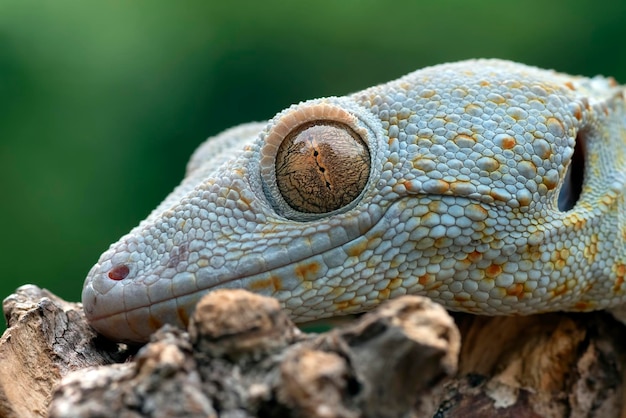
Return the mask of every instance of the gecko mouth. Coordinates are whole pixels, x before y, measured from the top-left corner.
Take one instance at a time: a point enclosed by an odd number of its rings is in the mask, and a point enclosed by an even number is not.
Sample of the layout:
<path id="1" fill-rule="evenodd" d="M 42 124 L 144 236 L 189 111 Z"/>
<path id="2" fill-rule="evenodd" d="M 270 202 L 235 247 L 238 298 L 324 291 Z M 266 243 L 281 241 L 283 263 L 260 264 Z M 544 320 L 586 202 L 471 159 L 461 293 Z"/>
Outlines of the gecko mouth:
<path id="1" fill-rule="evenodd" d="M 328 253 L 342 246 L 348 252 L 348 248 L 355 248 L 363 246 L 375 235 L 380 235 L 389 229 L 394 220 L 398 219 L 410 200 L 417 199 L 415 195 L 408 199 L 400 199 L 390 206 L 366 229 L 360 230 L 357 236 L 345 239 L 296 259 L 282 259 L 269 268 L 264 269 L 258 258 L 251 261 L 248 271 L 236 273 L 224 271 L 212 270 L 208 273 L 215 276 L 202 278 L 203 285 L 198 285 L 197 277 L 193 276 L 186 284 L 174 283 L 175 278 L 159 280 L 171 288 L 170 295 L 150 298 L 146 283 L 134 280 L 127 283 L 119 282 L 120 288 L 118 300 L 113 303 L 110 295 L 104 296 L 94 288 L 93 281 L 102 280 L 110 282 L 111 271 L 125 273 L 126 269 L 115 266 L 107 272 L 99 272 L 85 288 L 83 295 L 83 302 L 90 321 L 101 321 L 117 315 L 128 314 L 149 308 L 155 305 L 171 303 L 175 311 L 179 303 L 175 300 L 199 300 L 205 293 L 218 288 L 246 288 L 261 294 L 274 295 L 279 290 L 292 290 L 292 281 L 287 287 L 282 286 L 280 277 L 293 277 L 296 266 L 304 267 L 298 282 L 315 280 L 326 275 L 324 260 L 334 258 Z M 434 202 L 447 198 L 455 203 L 462 198 L 464 206 L 475 205 L 484 208 L 493 206 L 479 200 L 456 196 L 428 195 Z M 128 294 L 139 296 L 139 303 L 123 307 L 119 305 L 127 301 Z M 190 277 L 191 273 L 182 273 L 181 277 L 186 274 Z M 116 309 L 111 309 L 113 304 L 117 304 Z M 485 217 L 489 216 L 485 208 Z M 113 285 L 110 289 L 118 286 Z"/>

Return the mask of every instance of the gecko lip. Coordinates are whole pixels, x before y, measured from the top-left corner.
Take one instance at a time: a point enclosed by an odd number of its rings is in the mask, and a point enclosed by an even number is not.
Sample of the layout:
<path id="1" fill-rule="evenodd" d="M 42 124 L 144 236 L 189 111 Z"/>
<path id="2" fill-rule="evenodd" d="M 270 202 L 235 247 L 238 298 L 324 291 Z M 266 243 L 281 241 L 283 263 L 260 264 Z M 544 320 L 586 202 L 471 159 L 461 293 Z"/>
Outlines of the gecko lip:
<path id="1" fill-rule="evenodd" d="M 331 246 L 320 249 L 314 253 L 297 259 L 289 260 L 283 260 L 266 270 L 250 268 L 237 274 L 214 271 L 207 274 L 214 274 L 214 280 L 209 280 L 212 284 L 201 288 L 196 286 L 197 280 L 192 273 L 180 273 L 171 278 L 157 280 L 148 286 L 162 286 L 167 289 L 169 295 L 165 297 L 151 297 L 146 289 L 147 285 L 136 277 L 132 280 L 128 279 L 117 281 L 111 279 L 108 272 L 120 266 L 115 266 L 106 271 L 98 271 L 99 265 L 94 266 L 90 275 L 91 279 L 87 282 L 83 291 L 83 304 L 88 317 L 91 322 L 101 321 L 121 314 L 130 315 L 144 309 L 151 309 L 156 305 L 169 303 L 176 306 L 175 300 L 185 300 L 187 304 L 191 298 L 196 302 L 206 293 L 216 288 L 246 288 L 247 282 L 253 282 L 257 279 L 262 280 L 272 275 L 282 277 L 293 273 L 293 265 L 299 263 L 305 263 L 309 260 L 314 263 L 316 257 L 323 257 L 325 253 L 360 239 L 373 229 L 384 230 L 388 228 L 380 222 L 387 222 L 397 216 L 404 199 L 400 199 L 388 207 L 385 213 L 381 213 L 373 223 L 357 237 L 336 243 Z M 488 206 L 493 206 L 478 199 L 470 199 L 460 196 L 444 196 L 455 199 L 460 198 L 472 203 Z M 427 195 L 431 199 L 445 197 L 442 195 Z M 137 301 L 131 306 L 124 305 L 130 300 Z M 98 292 L 99 287 L 104 288 L 105 292 Z"/>

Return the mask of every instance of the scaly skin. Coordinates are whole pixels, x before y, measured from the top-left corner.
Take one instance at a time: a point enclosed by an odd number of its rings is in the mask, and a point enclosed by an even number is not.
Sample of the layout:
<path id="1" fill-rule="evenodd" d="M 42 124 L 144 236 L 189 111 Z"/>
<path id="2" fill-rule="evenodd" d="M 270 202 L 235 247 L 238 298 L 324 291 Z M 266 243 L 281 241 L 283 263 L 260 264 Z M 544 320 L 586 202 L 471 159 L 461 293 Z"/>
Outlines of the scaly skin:
<path id="1" fill-rule="evenodd" d="M 576 311 L 618 308 L 626 303 L 626 227 L 625 182 L 626 118 L 623 89 L 610 79 L 575 77 L 499 60 L 472 60 L 422 69 L 399 79 L 347 96 L 307 101 L 284 110 L 267 123 L 242 125 L 206 141 L 190 160 L 186 179 L 150 216 L 106 251 L 86 277 L 82 299 L 88 319 L 99 332 L 115 340 L 144 341 L 164 322 L 184 326 L 197 301 L 205 292 L 218 288 L 243 288 L 277 298 L 297 322 L 369 310 L 387 299 L 405 294 L 424 294 L 452 310 L 491 315 L 528 314 L 557 310 Z M 280 144 L 302 125 L 322 124 L 321 133 L 328 131 L 331 148 L 351 149 L 358 143 L 370 153 L 328 160 L 322 135 L 312 134 L 311 150 L 321 154 L 291 153 L 277 157 Z M 309 168 L 323 183 L 317 190 L 299 176 Z M 336 206 L 324 207 L 329 199 L 319 197 L 323 191 L 344 199 Z M 295 199 L 288 198 L 290 184 L 295 188 Z M 285 165 L 286 158 L 302 158 L 291 165 Z M 332 145 L 341 139 L 346 146 Z"/>

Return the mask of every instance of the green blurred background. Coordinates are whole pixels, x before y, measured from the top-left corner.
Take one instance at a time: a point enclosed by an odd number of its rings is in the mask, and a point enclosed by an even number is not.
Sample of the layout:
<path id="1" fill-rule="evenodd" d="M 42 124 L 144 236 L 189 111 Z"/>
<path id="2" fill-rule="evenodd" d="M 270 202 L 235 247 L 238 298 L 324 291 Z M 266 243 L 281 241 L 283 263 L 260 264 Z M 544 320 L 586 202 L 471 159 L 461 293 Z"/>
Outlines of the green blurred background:
<path id="1" fill-rule="evenodd" d="M 358 0 L 301 2 L 265 2 L 67 1 L 0 0 L 0 296 L 5 297 L 21 284 L 34 283 L 71 300 L 79 300 L 84 276 L 103 250 L 141 220 L 180 181 L 188 156 L 204 138 L 245 121 L 266 119 L 294 102 L 327 95 L 340 95 L 397 77 L 422 66 L 473 57 L 500 57 L 576 74 L 612 76 L 626 84 L 626 2 L 539 0 L 516 2 L 459 0 L 435 2 Z"/>

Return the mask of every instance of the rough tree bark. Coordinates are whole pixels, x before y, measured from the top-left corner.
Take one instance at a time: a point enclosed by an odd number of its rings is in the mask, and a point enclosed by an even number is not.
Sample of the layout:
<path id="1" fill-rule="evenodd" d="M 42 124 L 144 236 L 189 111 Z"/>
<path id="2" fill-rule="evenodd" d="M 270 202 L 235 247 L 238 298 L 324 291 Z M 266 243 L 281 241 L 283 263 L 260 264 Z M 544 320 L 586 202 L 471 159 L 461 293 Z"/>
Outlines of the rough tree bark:
<path id="1" fill-rule="evenodd" d="M 322 334 L 304 334 L 293 325 L 274 300 L 238 290 L 212 292 L 203 298 L 191 319 L 188 332 L 166 327 L 154 335 L 151 342 L 138 350 L 100 338 L 87 326 L 80 304 L 69 303 L 36 286 L 24 286 L 3 301 L 8 328 L 0 341 L 0 417 L 140 417 L 144 416 L 267 417 L 626 417 L 623 407 L 626 348 L 624 326 L 605 313 L 577 314 L 550 314 L 525 317 L 493 318 L 454 314 L 455 323 L 442 307 L 422 297 L 402 297 L 347 324 Z M 459 329 L 464 344 L 459 347 Z"/>

